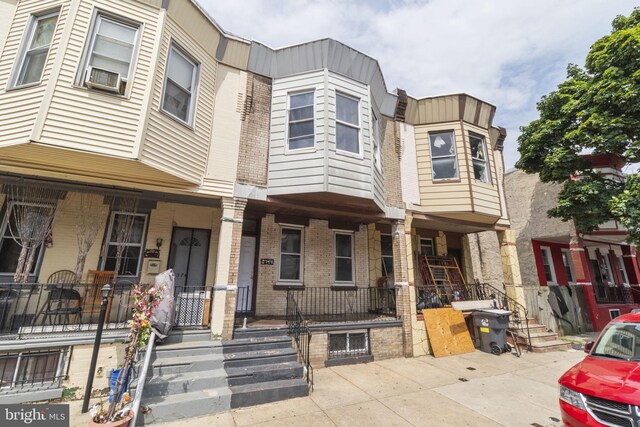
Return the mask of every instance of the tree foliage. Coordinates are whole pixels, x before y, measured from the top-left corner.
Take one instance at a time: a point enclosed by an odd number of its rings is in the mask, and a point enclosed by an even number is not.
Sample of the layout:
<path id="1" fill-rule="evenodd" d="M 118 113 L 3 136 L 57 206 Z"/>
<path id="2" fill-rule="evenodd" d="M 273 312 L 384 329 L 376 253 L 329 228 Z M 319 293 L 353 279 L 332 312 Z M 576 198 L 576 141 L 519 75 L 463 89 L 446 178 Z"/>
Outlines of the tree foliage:
<path id="1" fill-rule="evenodd" d="M 567 220 L 574 219 L 577 229 L 588 232 L 597 229 L 598 225 L 610 219 L 616 219 L 629 228 L 630 238 L 639 243 L 640 203 L 640 178 L 634 172 L 624 184 L 595 170 L 582 154 L 587 153 L 597 154 L 608 153 L 622 158 L 625 163 L 640 162 L 640 8 L 636 8 L 628 17 L 619 16 L 612 22 L 612 32 L 594 43 L 587 56 L 584 68 L 571 64 L 567 67 L 567 79 L 554 91 L 542 97 L 537 106 L 540 117 L 524 127 L 518 140 L 521 157 L 516 166 L 528 173 L 538 173 L 542 182 L 564 183 L 564 187 L 558 196 L 558 206 L 548 212 L 549 216 Z"/>

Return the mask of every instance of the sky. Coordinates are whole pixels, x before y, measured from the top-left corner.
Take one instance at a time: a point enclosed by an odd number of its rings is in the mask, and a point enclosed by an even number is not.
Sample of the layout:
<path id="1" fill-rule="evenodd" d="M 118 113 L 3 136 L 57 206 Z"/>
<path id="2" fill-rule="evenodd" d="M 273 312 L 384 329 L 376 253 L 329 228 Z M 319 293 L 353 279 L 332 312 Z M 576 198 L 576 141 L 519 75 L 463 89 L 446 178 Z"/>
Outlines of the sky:
<path id="1" fill-rule="evenodd" d="M 511 168 L 518 159 L 517 142 L 520 127 L 537 118 L 536 104 L 541 96 L 553 90 L 565 79 L 567 63 L 582 65 L 591 45 L 598 39 L 611 31 L 611 22 L 618 14 L 628 15 L 640 2 L 632 0 L 377 0 L 370 1 L 346 0 L 232 0 L 196 0 L 228 32 L 276 48 L 328 37 L 336 39 L 378 60 L 389 91 L 400 88 L 415 98 L 464 92 L 495 105 L 497 109 L 494 125 L 505 127 L 508 133 L 504 153 L 506 167 Z"/>

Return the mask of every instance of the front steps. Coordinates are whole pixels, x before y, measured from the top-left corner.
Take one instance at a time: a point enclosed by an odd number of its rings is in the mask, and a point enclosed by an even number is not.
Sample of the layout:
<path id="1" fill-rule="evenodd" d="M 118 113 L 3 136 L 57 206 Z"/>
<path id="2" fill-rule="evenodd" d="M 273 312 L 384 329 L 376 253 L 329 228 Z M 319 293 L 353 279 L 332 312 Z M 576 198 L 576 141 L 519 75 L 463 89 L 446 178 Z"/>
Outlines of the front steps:
<path id="1" fill-rule="evenodd" d="M 230 410 L 231 392 L 227 383 L 227 375 L 223 367 L 224 356 L 221 343 L 217 341 L 210 341 L 210 331 L 175 331 L 161 344 L 155 346 L 143 392 L 141 406 L 149 408 L 150 412 L 139 415 L 137 425 L 144 425 L 224 412 Z"/>
<path id="2" fill-rule="evenodd" d="M 531 352 L 541 353 L 562 350 L 566 350 L 571 348 L 571 344 L 559 339 L 557 334 L 549 330 L 546 325 L 538 324 L 535 318 L 528 318 L 528 322 L 530 335 L 531 347 Z M 526 349 L 529 343 L 529 337 L 526 332 L 518 329 L 512 328 L 512 330 L 516 335 L 519 344 L 522 349 Z"/>
<path id="3" fill-rule="evenodd" d="M 234 339 L 222 343 L 224 358 L 224 368 L 226 372 L 231 393 L 230 408 L 250 406 L 298 397 L 307 396 L 309 391 L 308 386 L 304 378 L 303 366 L 297 362 L 297 353 L 292 347 L 291 339 L 286 335 L 286 329 L 276 328 L 241 328 L 235 330 Z"/>

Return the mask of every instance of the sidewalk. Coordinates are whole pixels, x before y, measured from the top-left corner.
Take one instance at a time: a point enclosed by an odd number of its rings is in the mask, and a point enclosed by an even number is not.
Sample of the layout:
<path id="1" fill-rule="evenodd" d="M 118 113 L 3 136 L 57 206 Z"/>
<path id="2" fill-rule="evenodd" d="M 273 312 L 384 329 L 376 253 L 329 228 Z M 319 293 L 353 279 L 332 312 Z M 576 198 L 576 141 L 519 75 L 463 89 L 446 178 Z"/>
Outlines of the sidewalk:
<path id="1" fill-rule="evenodd" d="M 561 426 L 557 397 L 557 380 L 564 371 L 584 357 L 583 351 L 570 350 L 550 353 L 526 353 L 520 358 L 510 355 L 496 356 L 480 352 L 442 358 L 424 357 L 388 360 L 366 364 L 319 369 L 315 370 L 315 390 L 308 397 L 236 410 L 214 416 L 188 419 L 158 425 L 163 427 L 228 426 L 402 426 Z"/>

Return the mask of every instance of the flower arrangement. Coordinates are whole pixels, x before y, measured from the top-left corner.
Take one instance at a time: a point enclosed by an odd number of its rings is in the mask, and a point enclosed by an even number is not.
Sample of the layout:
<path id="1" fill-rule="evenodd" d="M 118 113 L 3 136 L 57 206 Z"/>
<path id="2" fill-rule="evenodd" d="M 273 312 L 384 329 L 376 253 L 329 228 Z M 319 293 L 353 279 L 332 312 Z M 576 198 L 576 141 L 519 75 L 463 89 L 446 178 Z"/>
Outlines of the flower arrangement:
<path id="1" fill-rule="evenodd" d="M 91 421 L 95 424 L 100 424 L 115 423 L 130 419 L 130 409 L 128 404 L 132 400 L 128 392 L 127 392 L 122 395 L 120 402 L 116 406 L 116 411 L 112 417 L 108 417 L 109 407 L 105 407 L 105 402 L 102 401 L 94 405 L 90 410 Z"/>

